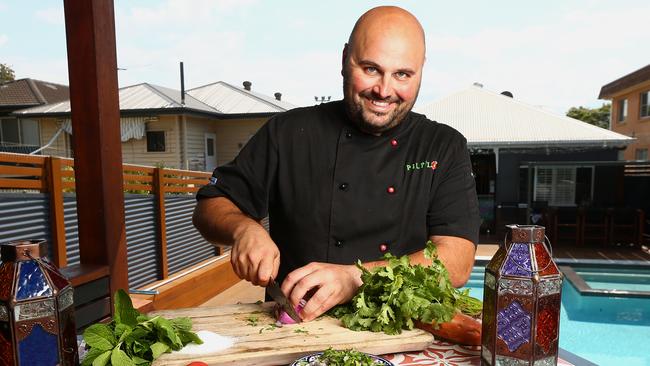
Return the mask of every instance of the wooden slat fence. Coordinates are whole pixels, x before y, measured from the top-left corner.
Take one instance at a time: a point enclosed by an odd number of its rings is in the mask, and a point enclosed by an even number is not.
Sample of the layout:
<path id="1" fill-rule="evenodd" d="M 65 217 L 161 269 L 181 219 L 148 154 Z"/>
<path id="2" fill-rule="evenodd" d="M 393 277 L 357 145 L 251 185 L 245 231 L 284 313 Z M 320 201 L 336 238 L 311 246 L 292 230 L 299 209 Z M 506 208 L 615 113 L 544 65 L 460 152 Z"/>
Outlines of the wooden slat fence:
<path id="1" fill-rule="evenodd" d="M 52 251 L 51 260 L 59 267 L 65 267 L 68 263 L 66 247 L 66 229 L 64 209 L 64 193 L 75 193 L 75 182 L 74 163 L 72 159 L 44 156 L 36 156 L 8 153 L 0 153 L 0 191 L 24 194 L 43 193 L 49 197 L 50 238 Z M 170 276 L 169 263 L 167 256 L 167 238 L 169 234 L 167 230 L 165 202 L 171 198 L 177 199 L 183 195 L 189 200 L 201 186 L 208 182 L 211 173 L 123 164 L 123 189 L 127 197 L 137 194 L 153 198 L 155 209 L 154 221 L 149 224 L 156 230 L 157 246 L 157 257 L 160 280 Z M 218 248 L 215 254 L 221 254 Z M 182 220 L 192 220 L 187 217 Z"/>

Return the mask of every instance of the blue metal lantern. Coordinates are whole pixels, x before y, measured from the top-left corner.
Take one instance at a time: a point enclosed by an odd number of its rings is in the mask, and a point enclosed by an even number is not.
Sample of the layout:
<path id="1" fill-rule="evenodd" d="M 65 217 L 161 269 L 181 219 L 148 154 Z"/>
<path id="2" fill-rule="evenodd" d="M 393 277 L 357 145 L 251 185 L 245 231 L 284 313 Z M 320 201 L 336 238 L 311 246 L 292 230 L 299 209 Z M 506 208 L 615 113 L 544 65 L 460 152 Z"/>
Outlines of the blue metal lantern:
<path id="1" fill-rule="evenodd" d="M 0 365 L 78 365 L 78 359 L 73 301 L 73 290 L 69 281 L 52 265 L 46 259 L 47 246 L 45 240 L 29 240 L 0 244 L 0 317 Z"/>

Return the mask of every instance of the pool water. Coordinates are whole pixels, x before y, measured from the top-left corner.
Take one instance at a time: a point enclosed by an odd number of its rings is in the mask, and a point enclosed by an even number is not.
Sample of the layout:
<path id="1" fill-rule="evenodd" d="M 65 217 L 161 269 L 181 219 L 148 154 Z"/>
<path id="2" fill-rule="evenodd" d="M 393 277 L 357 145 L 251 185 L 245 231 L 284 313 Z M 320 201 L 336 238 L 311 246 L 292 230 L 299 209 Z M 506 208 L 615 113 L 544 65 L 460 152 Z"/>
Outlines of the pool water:
<path id="1" fill-rule="evenodd" d="M 612 289 L 632 291 L 639 291 L 650 292 L 650 268 L 646 269 L 632 268 L 624 268 L 608 269 L 604 271 L 600 268 L 593 266 L 582 266 L 574 265 L 572 267 L 575 272 L 582 277 L 589 286 L 594 289 Z"/>
<path id="2" fill-rule="evenodd" d="M 560 347 L 596 364 L 603 365 L 650 366 L 650 298 L 585 297 L 580 295 L 565 277 L 563 284 L 562 293 L 562 304 L 560 318 L 560 335 L 559 339 Z M 470 294 L 479 299 L 483 298 L 484 267 L 477 267 L 473 270 L 469 281 L 466 286 L 470 289 Z"/>

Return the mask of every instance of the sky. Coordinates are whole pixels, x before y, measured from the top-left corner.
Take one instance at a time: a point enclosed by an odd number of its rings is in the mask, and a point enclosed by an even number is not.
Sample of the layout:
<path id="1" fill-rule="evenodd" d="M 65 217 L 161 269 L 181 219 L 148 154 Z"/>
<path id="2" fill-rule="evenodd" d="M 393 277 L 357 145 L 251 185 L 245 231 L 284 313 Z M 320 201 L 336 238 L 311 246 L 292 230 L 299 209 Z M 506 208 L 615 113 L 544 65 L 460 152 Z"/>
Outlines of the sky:
<path id="1" fill-rule="evenodd" d="M 180 90 L 179 62 L 184 61 L 186 89 L 220 81 L 240 86 L 244 80 L 251 81 L 253 90 L 270 96 L 281 91 L 283 100 L 301 106 L 316 104 L 313 97 L 330 96 L 333 100 L 342 98 L 341 52 L 356 19 L 367 10 L 378 5 L 398 5 L 412 12 L 422 22 L 427 38 L 427 55 L 418 105 L 424 105 L 466 88 L 476 82 L 495 92 L 512 91 L 514 98 L 562 115 L 572 106 L 599 107 L 604 101 L 596 99 L 602 86 L 650 63 L 650 32 L 647 26 L 650 1 L 551 0 L 545 1 L 435 1 L 431 0 L 388 2 L 352 0 L 313 1 L 307 0 L 114 0 L 115 12 L 118 77 L 120 87 L 146 82 Z M 68 85 L 63 0 L 0 0 L 0 62 L 13 67 L 17 78 L 32 78 Z"/>

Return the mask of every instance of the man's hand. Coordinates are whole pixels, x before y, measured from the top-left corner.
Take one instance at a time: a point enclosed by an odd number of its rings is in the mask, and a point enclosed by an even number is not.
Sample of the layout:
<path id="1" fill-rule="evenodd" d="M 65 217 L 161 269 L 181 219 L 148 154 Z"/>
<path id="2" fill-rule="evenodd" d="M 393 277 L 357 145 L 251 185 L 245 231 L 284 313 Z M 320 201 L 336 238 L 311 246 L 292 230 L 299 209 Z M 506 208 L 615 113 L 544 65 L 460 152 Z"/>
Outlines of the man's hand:
<path id="1" fill-rule="evenodd" d="M 252 224 L 236 232 L 234 236 L 234 243 L 231 253 L 231 264 L 236 274 L 241 278 L 251 282 L 255 285 L 266 286 L 270 277 L 277 278 L 280 262 L 280 253 L 278 248 L 264 228 L 257 224 Z"/>
<path id="2" fill-rule="evenodd" d="M 312 294 L 300 314 L 301 318 L 305 321 L 313 320 L 337 304 L 348 302 L 357 292 L 362 283 L 361 278 L 361 271 L 354 265 L 340 265 L 327 263 L 313 262 L 289 273 L 283 282 L 281 288 L 293 304 L 297 304 L 305 297 L 308 292 Z"/>

